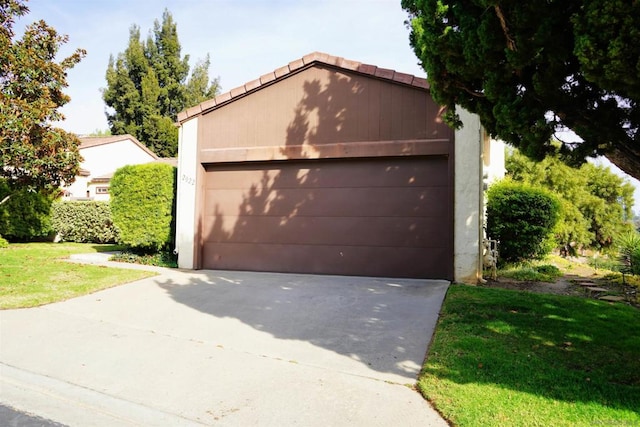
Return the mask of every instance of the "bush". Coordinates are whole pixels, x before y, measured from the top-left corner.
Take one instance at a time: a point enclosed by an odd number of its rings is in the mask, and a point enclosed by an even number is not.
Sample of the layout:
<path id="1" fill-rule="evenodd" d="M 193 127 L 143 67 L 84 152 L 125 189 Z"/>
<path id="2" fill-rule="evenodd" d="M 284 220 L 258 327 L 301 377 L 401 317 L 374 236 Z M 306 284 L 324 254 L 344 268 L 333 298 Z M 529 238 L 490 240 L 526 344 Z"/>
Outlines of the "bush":
<path id="1" fill-rule="evenodd" d="M 50 235 L 52 231 L 50 220 L 50 210 L 53 198 L 44 194 L 27 190 L 11 191 L 5 180 L 0 180 L 0 201 L 6 196 L 12 194 L 10 198 L 0 206 L 0 234 L 10 241 L 27 241 L 44 238 Z"/>
<path id="2" fill-rule="evenodd" d="M 0 237 L 0 249 L 8 247 L 9 245 L 8 241 L 1 236 Z"/>
<path id="3" fill-rule="evenodd" d="M 550 253 L 554 246 L 552 233 L 559 217 L 560 205 L 556 197 L 542 188 L 514 183 L 508 180 L 504 180 L 491 186 L 488 191 L 487 210 L 487 233 L 491 238 L 499 241 L 500 257 L 501 261 L 512 262 L 540 258 Z"/>
<path id="4" fill-rule="evenodd" d="M 146 265 L 163 267 L 174 268 L 178 268 L 177 260 L 177 256 L 167 249 L 159 252 L 151 254 L 142 254 L 126 251 L 113 255 L 109 260 L 120 262 L 132 263 Z"/>
<path id="5" fill-rule="evenodd" d="M 64 241 L 84 243 L 115 243 L 118 239 L 118 233 L 112 221 L 109 202 L 105 201 L 63 201 L 52 204 L 51 222 L 54 232 Z"/>
<path id="6" fill-rule="evenodd" d="M 640 234 L 634 231 L 625 233 L 618 237 L 616 244 L 617 243 L 619 254 L 619 265 L 618 270 L 623 273 L 628 273 L 636 275 L 640 275 Z"/>
<path id="7" fill-rule="evenodd" d="M 114 223 L 119 232 L 120 242 L 138 251 L 156 252 L 170 247 L 173 240 L 175 225 L 174 219 L 175 203 L 176 168 L 166 164 L 150 163 L 148 164 L 124 166 L 116 171 L 111 181 L 110 189 L 111 199 L 111 210 Z"/>

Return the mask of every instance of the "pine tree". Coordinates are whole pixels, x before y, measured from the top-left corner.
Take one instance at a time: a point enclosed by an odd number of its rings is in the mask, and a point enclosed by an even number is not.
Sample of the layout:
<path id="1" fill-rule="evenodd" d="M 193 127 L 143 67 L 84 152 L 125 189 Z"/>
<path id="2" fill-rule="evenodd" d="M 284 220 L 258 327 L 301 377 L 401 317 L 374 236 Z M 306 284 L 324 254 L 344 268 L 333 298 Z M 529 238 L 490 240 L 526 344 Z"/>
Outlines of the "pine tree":
<path id="1" fill-rule="evenodd" d="M 178 131 L 174 124 L 180 111 L 197 104 L 216 95 L 219 89 L 219 82 L 217 78 L 210 82 L 208 71 L 210 64 L 209 57 L 197 63 L 189 77 L 189 55 L 182 56 L 176 25 L 170 12 L 165 9 L 161 23 L 156 20 L 152 31 L 144 41 L 141 40 L 140 29 L 135 23 L 130 30 L 128 45 L 124 52 L 118 54 L 116 58 L 110 57 L 106 74 L 107 88 L 103 90 L 103 98 L 109 109 L 106 114 L 112 135 L 128 133 L 136 137 L 158 155 L 162 157 L 171 157 L 177 154 Z"/>

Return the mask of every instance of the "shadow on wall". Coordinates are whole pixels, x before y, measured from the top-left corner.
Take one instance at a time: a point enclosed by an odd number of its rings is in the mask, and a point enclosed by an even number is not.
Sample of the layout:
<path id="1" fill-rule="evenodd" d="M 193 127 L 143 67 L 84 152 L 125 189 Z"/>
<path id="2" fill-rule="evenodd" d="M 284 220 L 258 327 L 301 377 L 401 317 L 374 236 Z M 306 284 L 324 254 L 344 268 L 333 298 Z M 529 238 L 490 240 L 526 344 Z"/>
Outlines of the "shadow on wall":
<path id="1" fill-rule="evenodd" d="M 240 272 L 210 272 L 204 277 L 191 279 L 188 284 L 178 283 L 169 279 L 159 284 L 175 301 L 220 319 L 237 319 L 250 327 L 249 332 L 242 327 L 226 328 L 212 328 L 195 333 L 210 334 L 197 339 L 210 340 L 232 350 L 345 372 L 403 383 L 415 380 L 420 370 L 448 283 L 444 281 L 426 283 L 422 280 L 389 279 Z M 301 341 L 332 352 L 311 351 Z M 266 338 L 256 330 L 279 339 Z M 262 339 L 269 339 L 267 345 Z"/>
<path id="2" fill-rule="evenodd" d="M 427 95 L 406 88 L 374 89 L 356 78 L 333 72 L 324 83 L 317 79 L 304 81 L 304 95 L 293 108 L 294 114 L 286 129 L 286 144 L 279 149 L 283 156 L 292 160 L 208 166 L 206 208 L 203 224 L 203 267 L 209 269 L 246 269 L 249 264 L 254 270 L 338 274 L 376 276 L 445 278 L 449 276 L 450 231 L 447 225 L 450 217 L 447 175 L 448 160 L 446 156 L 317 160 L 351 155 L 350 150 L 358 150 L 358 142 L 409 139 L 449 136 L 450 130 L 441 124 L 425 123 Z M 393 109 L 391 103 L 410 99 L 408 107 Z M 336 142 L 345 143 L 343 147 L 336 147 Z M 423 264 L 412 260 L 424 259 Z"/>

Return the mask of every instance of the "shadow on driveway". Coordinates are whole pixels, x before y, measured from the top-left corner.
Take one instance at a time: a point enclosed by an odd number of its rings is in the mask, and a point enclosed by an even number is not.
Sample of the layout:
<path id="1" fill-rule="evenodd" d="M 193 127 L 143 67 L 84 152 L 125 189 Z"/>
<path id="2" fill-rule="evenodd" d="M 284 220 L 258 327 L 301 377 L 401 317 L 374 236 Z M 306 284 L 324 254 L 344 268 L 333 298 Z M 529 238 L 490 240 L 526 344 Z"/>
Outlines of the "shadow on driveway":
<path id="1" fill-rule="evenodd" d="M 218 318 L 237 319 L 255 331 L 245 335 L 241 329 L 236 329 L 233 336 L 224 337 L 226 344 L 244 348 L 249 352 L 259 352 L 268 356 L 322 366 L 329 364 L 330 368 L 402 383 L 413 382 L 419 373 L 448 285 L 446 281 L 333 276 L 321 276 L 269 273 L 204 271 L 185 282 L 183 278 L 177 281 L 167 276 L 157 282 L 176 302 Z M 299 343 L 301 341 L 347 357 L 349 359 L 329 357 Z M 269 339 L 261 343 L 257 330 L 280 340 Z"/>

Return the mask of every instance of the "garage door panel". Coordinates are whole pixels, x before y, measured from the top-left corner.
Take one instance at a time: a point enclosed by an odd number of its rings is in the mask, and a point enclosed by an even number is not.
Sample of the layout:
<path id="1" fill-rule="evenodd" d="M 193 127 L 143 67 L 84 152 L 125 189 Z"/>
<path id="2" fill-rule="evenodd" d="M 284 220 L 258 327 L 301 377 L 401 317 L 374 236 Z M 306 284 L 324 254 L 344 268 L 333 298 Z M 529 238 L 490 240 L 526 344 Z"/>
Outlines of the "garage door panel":
<path id="1" fill-rule="evenodd" d="M 343 246 L 321 246 L 239 243 L 228 243 L 218 244 L 206 243 L 203 248 L 203 257 L 210 261 L 207 268 L 216 269 L 245 270 L 247 265 L 253 266 L 255 271 L 268 271 L 298 273 L 352 275 L 357 271 L 358 275 L 369 276 L 421 278 L 422 277 L 441 278 L 449 276 L 447 264 L 450 258 L 445 248 L 435 248 L 428 250 L 412 248 L 396 248 L 391 252 L 386 248 Z M 407 264 L 408 258 L 414 262 Z"/>
<path id="2" fill-rule="evenodd" d="M 401 277 L 432 278 L 451 278 L 453 262 L 451 213 L 452 207 L 448 158 L 443 156 L 370 159 L 356 159 L 245 163 L 205 166 L 205 200 L 202 215 L 202 264 L 203 268 Z"/>
<path id="3" fill-rule="evenodd" d="M 243 164 L 242 170 L 235 166 L 220 167 L 216 166 L 208 166 L 206 171 L 215 171 L 215 175 L 207 175 L 206 189 L 247 189 L 253 187 L 259 190 L 266 188 L 273 189 L 296 188 L 303 186 L 307 188 L 341 188 L 347 184 L 351 187 L 397 187 L 448 186 L 446 157 L 434 156 L 431 158 L 416 160 L 410 158 L 349 161 L 345 160 L 333 161 L 329 164 L 325 161 L 308 161 L 315 166 L 302 166 L 292 169 L 289 163 L 274 162 L 266 168 L 263 164 L 251 165 Z"/>
<path id="4" fill-rule="evenodd" d="M 239 243 L 250 243 L 326 245 L 339 245 L 391 247 L 418 247 L 427 248 L 440 247 L 446 241 L 448 229 L 439 226 L 443 220 L 437 218 L 372 218 L 296 217 L 288 218 L 265 216 L 248 216 L 238 217 L 226 216 L 204 222 L 207 224 L 204 230 L 209 242 L 223 243 L 229 240 L 229 235 L 233 233 L 233 241 Z"/>
<path id="5" fill-rule="evenodd" d="M 424 216 L 444 218 L 448 212 L 448 187 L 416 188 L 399 187 L 395 188 L 347 188 L 306 189 L 308 188 L 286 189 L 258 192 L 247 191 L 246 193 L 231 189 L 210 190 L 206 191 L 205 215 L 220 213 L 227 215 L 245 214 L 279 216 L 286 217 L 293 216 L 330 216 L 339 217 L 343 216 L 374 217 L 380 216 L 389 217 Z"/>

